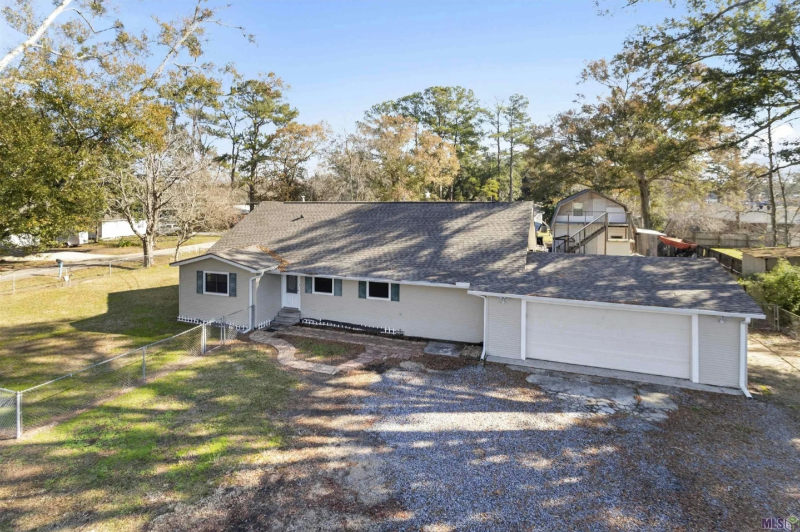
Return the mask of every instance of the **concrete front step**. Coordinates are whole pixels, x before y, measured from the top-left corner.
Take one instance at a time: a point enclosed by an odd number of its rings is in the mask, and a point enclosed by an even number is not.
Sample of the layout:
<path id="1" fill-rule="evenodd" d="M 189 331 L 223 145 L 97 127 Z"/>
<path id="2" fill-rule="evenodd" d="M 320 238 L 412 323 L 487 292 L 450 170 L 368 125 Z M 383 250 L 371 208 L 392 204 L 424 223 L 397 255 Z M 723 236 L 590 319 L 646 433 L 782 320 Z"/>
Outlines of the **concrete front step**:
<path id="1" fill-rule="evenodd" d="M 296 325 L 300 320 L 296 317 L 290 317 L 282 316 L 278 315 L 272 322 L 274 324 L 278 324 L 288 326 Z"/>

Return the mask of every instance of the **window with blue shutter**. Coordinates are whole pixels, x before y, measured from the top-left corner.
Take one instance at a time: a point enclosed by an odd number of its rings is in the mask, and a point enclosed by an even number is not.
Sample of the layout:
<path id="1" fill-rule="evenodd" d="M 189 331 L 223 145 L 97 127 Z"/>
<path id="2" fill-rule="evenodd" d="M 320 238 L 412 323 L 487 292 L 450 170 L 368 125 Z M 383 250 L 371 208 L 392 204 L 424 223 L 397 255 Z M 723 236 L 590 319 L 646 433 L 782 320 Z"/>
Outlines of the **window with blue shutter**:
<path id="1" fill-rule="evenodd" d="M 399 302 L 400 300 L 400 285 L 398 284 L 393 284 L 395 283 L 391 284 L 391 301 L 394 301 Z"/>
<path id="2" fill-rule="evenodd" d="M 197 293 L 199 294 L 203 294 L 204 292 L 204 272 L 202 271 L 197 271 L 196 273 Z"/>
<path id="3" fill-rule="evenodd" d="M 305 293 L 310 294 L 312 293 L 312 278 L 310 277 L 304 277 L 305 287 Z"/>
<path id="4" fill-rule="evenodd" d="M 368 298 L 367 297 L 367 282 L 365 281 L 359 281 L 358 290 L 358 297 L 364 299 Z"/>
<path id="5" fill-rule="evenodd" d="M 229 273 L 229 297 L 237 297 L 237 273 Z"/>
<path id="6" fill-rule="evenodd" d="M 338 296 L 341 297 L 342 295 L 342 280 L 340 279 L 334 279 L 334 296 Z"/>

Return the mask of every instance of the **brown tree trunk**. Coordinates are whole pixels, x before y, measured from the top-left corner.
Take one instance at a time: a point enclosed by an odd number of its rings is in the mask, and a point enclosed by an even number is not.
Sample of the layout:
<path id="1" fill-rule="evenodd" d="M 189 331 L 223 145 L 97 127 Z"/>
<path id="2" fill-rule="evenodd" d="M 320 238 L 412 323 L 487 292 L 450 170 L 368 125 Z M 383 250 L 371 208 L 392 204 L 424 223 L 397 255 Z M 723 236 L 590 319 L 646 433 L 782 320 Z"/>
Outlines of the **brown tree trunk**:
<path id="1" fill-rule="evenodd" d="M 767 140 L 769 167 L 768 174 L 768 188 L 771 212 L 770 217 L 772 240 L 772 246 L 777 246 L 778 239 L 777 216 L 776 209 L 777 205 L 774 187 L 774 171 L 775 165 L 773 148 L 772 129 L 771 121 L 767 131 Z M 768 121 L 771 120 L 771 112 L 768 108 Z"/>
<path id="2" fill-rule="evenodd" d="M 513 201 L 513 174 L 514 146 L 513 139 L 510 144 L 510 148 L 509 171 L 509 200 L 508 198 L 509 203 Z"/>
<path id="3" fill-rule="evenodd" d="M 789 218 L 788 215 L 788 204 L 786 196 L 786 191 L 785 182 L 781 176 L 780 172 L 778 170 L 778 182 L 780 190 L 781 197 L 781 201 L 784 211 L 783 219 L 784 223 L 784 244 L 786 247 L 790 247 Z"/>
<path id="4" fill-rule="evenodd" d="M 248 184 L 248 189 L 249 207 L 251 213 L 254 210 L 255 204 L 255 187 L 253 183 Z"/>
<path id="5" fill-rule="evenodd" d="M 640 196 L 643 228 L 652 229 L 651 224 L 650 197 L 649 183 L 647 181 L 644 173 L 640 172 L 637 176 L 637 180 Z"/>
<path id="6" fill-rule="evenodd" d="M 143 266 L 146 268 L 151 267 L 153 264 L 154 258 L 153 254 L 155 246 L 155 236 L 153 232 L 151 232 L 148 226 L 147 231 L 142 239 L 143 251 Z"/>

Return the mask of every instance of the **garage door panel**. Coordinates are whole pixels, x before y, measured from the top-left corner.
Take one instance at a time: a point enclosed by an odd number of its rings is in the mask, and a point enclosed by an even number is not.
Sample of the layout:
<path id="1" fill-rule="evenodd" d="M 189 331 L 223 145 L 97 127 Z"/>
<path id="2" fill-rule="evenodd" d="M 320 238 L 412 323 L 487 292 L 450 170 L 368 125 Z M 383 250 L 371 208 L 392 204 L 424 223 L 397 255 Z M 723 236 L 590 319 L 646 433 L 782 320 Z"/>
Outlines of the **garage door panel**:
<path id="1" fill-rule="evenodd" d="M 587 323 L 557 324 L 540 330 L 533 329 L 533 334 L 538 334 L 538 338 L 542 340 L 553 338 L 568 345 L 583 346 L 588 341 L 592 342 L 599 347 L 611 340 L 611 345 L 616 345 L 613 338 L 608 337 L 619 334 L 625 334 L 625 344 L 639 348 L 652 348 L 656 346 L 673 347 L 679 348 L 686 345 L 685 336 L 691 334 L 691 330 L 683 331 L 679 329 L 674 330 L 656 327 L 652 328 L 641 328 L 635 325 L 628 327 L 606 327 L 600 328 L 594 327 Z"/>
<path id="2" fill-rule="evenodd" d="M 526 357 L 566 363 L 684 378 L 690 378 L 691 342 L 691 318 L 686 316 L 591 307 L 585 307 L 529 302 L 527 306 Z"/>

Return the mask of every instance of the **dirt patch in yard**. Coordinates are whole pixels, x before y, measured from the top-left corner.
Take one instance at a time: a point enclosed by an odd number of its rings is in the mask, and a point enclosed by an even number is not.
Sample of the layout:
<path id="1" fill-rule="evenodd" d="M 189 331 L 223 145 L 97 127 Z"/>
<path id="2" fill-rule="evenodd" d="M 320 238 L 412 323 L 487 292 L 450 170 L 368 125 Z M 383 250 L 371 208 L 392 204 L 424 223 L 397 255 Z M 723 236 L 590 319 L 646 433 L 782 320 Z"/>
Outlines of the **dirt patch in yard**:
<path id="1" fill-rule="evenodd" d="M 800 422 L 800 341 L 789 336 L 775 332 L 765 331 L 750 332 L 750 340 L 748 348 L 748 365 L 749 387 L 751 393 L 756 399 L 784 407 L 787 411 L 796 421 Z"/>
<path id="2" fill-rule="evenodd" d="M 633 468 L 643 463 L 662 463 L 672 479 L 666 492 L 656 481 L 640 484 L 632 495 L 645 501 L 668 497 L 677 500 L 686 521 L 686 530 L 753 530 L 761 527 L 761 518 L 796 516 L 800 497 L 800 464 L 798 460 L 800 427 L 784 410 L 772 404 L 728 395 L 687 392 L 678 396 L 679 408 L 655 431 L 651 432 L 641 447 L 625 449 L 628 457 L 624 462 Z"/>
<path id="3" fill-rule="evenodd" d="M 291 344 L 295 347 L 296 351 L 294 355 L 296 359 L 311 362 L 315 362 L 335 366 L 354 359 L 365 351 L 364 346 L 360 344 L 327 340 L 282 334 L 276 334 L 275 338 L 283 340 Z"/>
<path id="4" fill-rule="evenodd" d="M 478 365 L 481 361 L 460 357 L 454 357 L 424 354 L 421 354 L 414 357 L 414 362 L 423 365 L 426 369 L 436 371 L 450 371 Z M 375 361 L 367 365 L 365 369 L 379 373 L 383 373 L 390 369 L 400 367 L 403 361 L 395 358 L 387 358 L 389 359 Z"/>
<path id="5" fill-rule="evenodd" d="M 303 531 L 374 530 L 378 521 L 392 521 L 405 512 L 386 488 L 386 481 L 380 469 L 380 456 L 388 451 L 368 430 L 376 416 L 358 415 L 353 406 L 363 397 L 369 394 L 368 388 L 379 377 L 373 372 L 355 371 L 342 375 L 331 376 L 302 372 L 295 373 L 302 384 L 294 396 L 290 408 L 282 413 L 281 420 L 291 433 L 284 446 L 269 453 L 266 467 L 239 472 L 231 476 L 231 485 L 219 489 L 214 495 L 194 505 L 181 506 L 155 520 L 149 528 L 155 532 L 209 532 L 218 530 Z"/>

